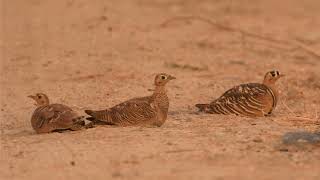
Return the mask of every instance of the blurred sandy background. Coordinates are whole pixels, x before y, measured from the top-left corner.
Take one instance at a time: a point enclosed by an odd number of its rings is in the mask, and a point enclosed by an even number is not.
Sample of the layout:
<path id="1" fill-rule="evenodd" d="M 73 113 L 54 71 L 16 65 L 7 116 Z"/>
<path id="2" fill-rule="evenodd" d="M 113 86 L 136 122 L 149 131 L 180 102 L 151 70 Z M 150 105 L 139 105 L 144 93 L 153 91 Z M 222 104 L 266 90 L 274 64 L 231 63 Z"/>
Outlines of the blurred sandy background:
<path id="1" fill-rule="evenodd" d="M 201 179 L 320 179 L 320 147 L 282 147 L 281 136 L 288 131 L 304 130 L 313 131 L 319 129 L 320 105 L 320 0 L 113 0 L 67 0 L 63 1 L 37 0 L 0 0 L 1 88 L 1 140 L 0 179 L 44 179 L 48 180 L 65 179 Z M 167 87 L 171 105 L 167 122 L 160 128 L 116 127 L 99 127 L 83 131 L 37 135 L 31 130 L 30 117 L 35 107 L 27 95 L 39 92 L 46 92 L 53 102 L 67 104 L 82 114 L 85 108 L 103 109 L 133 97 L 149 95 L 154 76 L 157 72 L 166 72 L 178 78 Z M 196 114 L 195 103 L 208 102 L 219 96 L 229 88 L 240 83 L 261 81 L 265 72 L 276 68 L 287 76 L 278 83 L 282 99 L 272 117 L 254 119 L 226 116 Z"/>

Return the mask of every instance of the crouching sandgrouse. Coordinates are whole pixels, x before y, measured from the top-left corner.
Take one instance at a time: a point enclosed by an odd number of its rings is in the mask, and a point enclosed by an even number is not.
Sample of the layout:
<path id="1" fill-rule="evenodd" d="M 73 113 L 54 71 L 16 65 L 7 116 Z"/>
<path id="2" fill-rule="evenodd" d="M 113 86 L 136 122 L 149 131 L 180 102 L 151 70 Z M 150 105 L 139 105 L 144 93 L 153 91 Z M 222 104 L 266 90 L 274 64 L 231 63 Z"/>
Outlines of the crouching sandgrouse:
<path id="1" fill-rule="evenodd" d="M 86 118 L 95 123 L 99 123 L 103 122 L 110 125 L 125 126 L 131 126 L 135 125 L 140 126 L 160 126 L 166 121 L 169 105 L 169 100 L 166 93 L 165 86 L 169 81 L 175 79 L 173 76 L 163 73 L 156 75 L 154 82 L 155 86 L 154 93 L 150 96 L 143 97 L 131 99 L 115 106 L 104 110 L 97 111 L 89 110 L 85 110 L 86 113 L 92 117 Z"/>
<path id="2" fill-rule="evenodd" d="M 258 117 L 270 115 L 275 108 L 277 104 L 278 100 L 278 92 L 276 86 L 276 82 L 280 77 L 285 76 L 274 70 L 266 73 L 262 84 L 258 83 L 254 83 L 242 84 L 234 87 L 225 92 L 223 95 L 209 104 L 197 104 L 195 105 L 200 111 L 208 113 L 217 114 L 226 114 L 224 115 L 232 114 L 250 117 Z"/>
<path id="3" fill-rule="evenodd" d="M 48 96 L 42 93 L 36 93 L 38 94 L 27 96 L 36 101 L 36 105 L 37 107 L 33 113 L 31 120 L 31 124 L 34 130 L 38 133 L 48 133 L 53 131 L 70 130 L 80 130 L 85 124 L 84 117 L 79 115 L 74 111 L 66 105 L 58 104 L 50 104 Z"/>

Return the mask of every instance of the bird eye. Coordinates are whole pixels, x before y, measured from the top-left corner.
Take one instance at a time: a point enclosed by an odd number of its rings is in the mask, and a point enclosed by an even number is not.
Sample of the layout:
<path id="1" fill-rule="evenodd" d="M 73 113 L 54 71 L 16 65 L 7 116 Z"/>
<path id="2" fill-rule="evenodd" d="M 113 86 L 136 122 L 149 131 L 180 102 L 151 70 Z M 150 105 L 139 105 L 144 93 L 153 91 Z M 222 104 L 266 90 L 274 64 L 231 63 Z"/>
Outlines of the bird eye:
<path id="1" fill-rule="evenodd" d="M 279 77 L 280 74 L 278 70 L 276 73 Z"/>
<path id="2" fill-rule="evenodd" d="M 275 74 L 276 75 L 274 71 L 270 72 L 273 78 L 274 76 L 275 78 Z"/>
<path id="3" fill-rule="evenodd" d="M 43 97 L 40 95 L 36 96 L 40 99 Z"/>
<path id="4" fill-rule="evenodd" d="M 165 78 L 167 77 L 162 75 L 161 78 L 163 80 L 167 79 Z"/>

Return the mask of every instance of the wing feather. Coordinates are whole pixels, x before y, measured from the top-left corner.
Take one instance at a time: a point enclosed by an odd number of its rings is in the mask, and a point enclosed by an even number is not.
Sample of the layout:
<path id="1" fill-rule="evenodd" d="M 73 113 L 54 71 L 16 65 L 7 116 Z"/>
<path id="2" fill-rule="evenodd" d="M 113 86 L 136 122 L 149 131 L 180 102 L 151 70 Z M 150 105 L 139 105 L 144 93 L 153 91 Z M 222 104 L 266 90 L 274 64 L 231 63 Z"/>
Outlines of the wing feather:
<path id="1" fill-rule="evenodd" d="M 120 125 L 129 125 L 143 123 L 147 121 L 156 117 L 157 116 L 156 111 L 152 105 L 152 100 L 150 96 L 146 97 L 138 98 L 131 99 L 122 103 L 119 104 L 109 109 L 101 111 L 93 111 L 89 115 L 101 121 L 106 121 L 104 122 Z"/>
<path id="2" fill-rule="evenodd" d="M 54 127 L 57 129 L 65 129 L 69 128 L 74 124 L 76 120 L 80 120 L 78 117 L 77 113 L 75 113 L 72 109 L 67 106 L 60 104 L 51 104 L 49 105 L 40 107 L 35 110 L 32 117 L 32 126 L 35 128 L 39 129 L 44 127 L 44 125 L 48 125 L 49 126 Z"/>
<path id="3" fill-rule="evenodd" d="M 214 101 L 210 105 L 211 109 L 221 114 L 242 114 L 248 116 L 254 116 L 263 113 L 264 103 L 264 97 L 267 95 L 273 95 L 271 89 L 266 86 L 262 84 L 256 83 L 250 83 L 248 84 L 243 84 L 230 89 L 224 93 L 221 97 Z"/>

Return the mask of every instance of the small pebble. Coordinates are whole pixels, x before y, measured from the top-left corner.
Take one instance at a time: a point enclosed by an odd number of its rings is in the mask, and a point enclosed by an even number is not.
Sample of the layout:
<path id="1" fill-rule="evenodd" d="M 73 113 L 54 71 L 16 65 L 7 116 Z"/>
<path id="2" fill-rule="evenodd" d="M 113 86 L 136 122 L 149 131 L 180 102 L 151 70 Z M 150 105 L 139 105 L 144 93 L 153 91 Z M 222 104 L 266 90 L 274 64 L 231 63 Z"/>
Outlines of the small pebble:
<path id="1" fill-rule="evenodd" d="M 287 148 L 280 148 L 279 151 L 284 152 L 288 152 L 290 150 Z"/>
<path id="2" fill-rule="evenodd" d="M 75 162 L 73 161 L 72 161 L 69 163 L 73 166 L 75 166 Z"/>
<path id="3" fill-rule="evenodd" d="M 255 138 L 257 139 L 253 139 L 253 142 L 259 143 L 263 142 L 263 140 L 259 138 Z"/>

